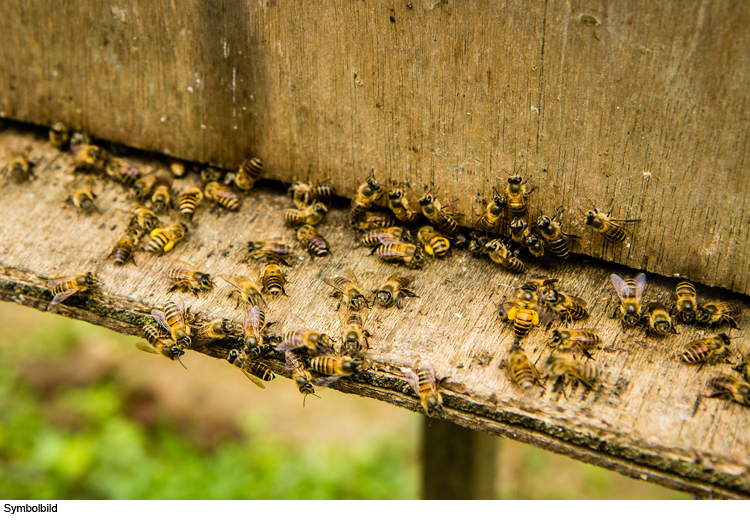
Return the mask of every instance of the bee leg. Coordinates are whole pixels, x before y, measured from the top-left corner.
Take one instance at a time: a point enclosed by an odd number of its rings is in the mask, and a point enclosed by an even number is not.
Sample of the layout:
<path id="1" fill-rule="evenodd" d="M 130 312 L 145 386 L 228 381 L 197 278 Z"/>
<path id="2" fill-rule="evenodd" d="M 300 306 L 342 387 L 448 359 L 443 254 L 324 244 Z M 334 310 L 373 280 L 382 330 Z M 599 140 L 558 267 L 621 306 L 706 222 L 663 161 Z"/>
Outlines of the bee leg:
<path id="1" fill-rule="evenodd" d="M 613 312 L 612 316 L 609 318 L 612 319 L 616 318 L 616 317 L 620 307 L 619 306 L 615 306 L 615 310 Z"/>
<path id="2" fill-rule="evenodd" d="M 729 316 L 725 316 L 726 321 L 730 324 L 731 328 L 736 329 L 738 328 L 738 325 L 736 321 L 733 317 Z"/>

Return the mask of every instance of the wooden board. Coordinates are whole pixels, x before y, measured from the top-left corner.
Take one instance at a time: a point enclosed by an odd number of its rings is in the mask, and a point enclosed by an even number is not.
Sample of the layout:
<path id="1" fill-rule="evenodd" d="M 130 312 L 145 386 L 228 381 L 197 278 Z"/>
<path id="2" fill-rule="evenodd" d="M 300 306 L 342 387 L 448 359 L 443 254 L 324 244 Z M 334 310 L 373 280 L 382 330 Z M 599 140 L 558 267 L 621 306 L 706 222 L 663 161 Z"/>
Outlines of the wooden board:
<path id="1" fill-rule="evenodd" d="M 420 297 L 408 300 L 403 310 L 373 308 L 365 326 L 371 333 L 368 372 L 335 383 L 335 389 L 381 400 L 416 411 L 422 409 L 400 370 L 430 361 L 442 382 L 445 405 L 443 418 L 474 429 L 519 440 L 632 476 L 703 496 L 750 497 L 750 409 L 713 399 L 701 399 L 710 376 L 731 372 L 731 365 L 707 366 L 700 371 L 671 357 L 682 345 L 706 334 L 702 330 L 682 327 L 679 335 L 661 340 L 644 336 L 641 330 L 622 331 L 618 321 L 608 318 L 618 302 L 608 280 L 612 271 L 627 277 L 629 270 L 580 257 L 542 269 L 530 262 L 530 271 L 560 278 L 560 288 L 589 301 L 593 317 L 584 324 L 600 330 L 605 348 L 594 353 L 603 372 L 604 388 L 596 392 L 577 387 L 566 396 L 551 386 L 524 392 L 510 384 L 500 367 L 513 340 L 511 328 L 498 322 L 495 304 L 529 277 L 512 275 L 487 260 L 477 260 L 460 251 L 418 273 L 413 287 Z M 37 156 L 37 181 L 5 185 L 0 193 L 0 299 L 99 324 L 125 334 L 138 335 L 151 309 L 170 299 L 184 302 L 195 316 L 241 318 L 227 286 L 219 281 L 215 290 L 199 298 L 179 293 L 167 294 L 168 283 L 162 275 L 174 258 L 193 263 L 216 275 L 251 273 L 256 263 L 247 261 L 246 242 L 261 237 L 292 237 L 280 215 L 291 202 L 278 186 L 263 186 L 246 196 L 239 213 L 213 212 L 209 206 L 198 210 L 187 241 L 165 257 L 139 252 L 136 265 L 116 267 L 105 258 L 129 221 L 129 215 L 120 211 L 132 205 L 121 185 L 110 180 L 96 182 L 101 214 L 79 215 L 66 202 L 65 185 L 73 169 L 70 155 L 51 148 L 39 131 L 10 129 L 0 132 L 0 152 L 31 145 Z M 333 255 L 313 261 L 298 247 L 294 267 L 289 273 L 288 297 L 270 301 L 269 316 L 281 333 L 290 314 L 296 314 L 311 326 L 339 338 L 341 329 L 331 289 L 321 280 L 352 267 L 365 290 L 373 289 L 397 269 L 370 256 L 347 225 L 347 209 L 335 208 L 320 228 L 330 242 Z M 95 270 L 104 282 L 99 293 L 71 297 L 63 306 L 50 307 L 51 293 L 43 287 L 48 278 Z M 542 366 L 551 351 L 543 344 L 550 336 L 541 329 L 534 329 L 524 346 L 532 360 Z M 676 281 L 651 275 L 645 300 L 668 300 Z M 221 359 L 226 357 L 230 343 L 197 351 Z M 701 299 L 728 299 L 726 292 L 701 288 Z M 741 351 L 746 349 L 747 330 L 731 331 Z M 143 167 L 160 168 L 158 160 L 128 157 Z M 279 353 L 269 358 L 277 374 L 285 374 Z M 194 174 L 174 185 L 183 187 L 196 178 Z M 307 399 L 307 405 L 326 405 L 324 400 Z M 7 157 L 0 153 L 0 166 L 7 164 Z M 190 352 L 182 359 L 190 369 Z M 183 370 L 175 363 L 175 377 Z"/>
<path id="2" fill-rule="evenodd" d="M 263 157 L 270 178 L 328 180 L 345 196 L 351 196 L 358 180 L 371 173 L 391 184 L 408 183 L 416 193 L 435 186 L 471 226 L 494 185 L 504 186 L 507 171 L 533 177 L 532 216 L 564 206 L 566 230 L 578 234 L 586 232 L 579 211 L 593 201 L 605 211 L 613 204 L 615 217 L 641 218 L 630 245 L 606 247 L 598 237 L 585 236 L 583 252 L 636 268 L 750 293 L 749 157 L 750 7 L 746 2 L 692 0 L 678 3 L 637 0 L 621 3 L 598 0 L 479 2 L 313 0 L 308 2 L 172 2 L 164 0 L 94 1 L 51 5 L 39 0 L 10 0 L 0 4 L 0 116 L 47 125 L 59 119 L 104 139 L 232 168 L 249 154 Z"/>

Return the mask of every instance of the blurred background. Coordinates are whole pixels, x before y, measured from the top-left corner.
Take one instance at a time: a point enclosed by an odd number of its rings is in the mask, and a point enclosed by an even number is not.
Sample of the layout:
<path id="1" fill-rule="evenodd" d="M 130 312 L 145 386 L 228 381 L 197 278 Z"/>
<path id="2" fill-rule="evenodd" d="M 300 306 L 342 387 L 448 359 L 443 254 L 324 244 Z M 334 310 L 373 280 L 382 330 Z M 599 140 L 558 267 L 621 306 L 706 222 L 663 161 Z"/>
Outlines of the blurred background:
<path id="1" fill-rule="evenodd" d="M 302 404 L 302 398 L 290 380 L 277 378 L 261 391 L 228 363 L 197 354 L 185 355 L 186 371 L 177 363 L 139 351 L 134 346 L 137 340 L 92 325 L 6 303 L 0 303 L 0 499 L 419 499 L 420 490 L 420 428 L 422 416 L 384 403 L 328 390 Z M 677 499 L 688 495 L 629 478 L 510 440 L 497 438 L 498 466 L 497 499 Z"/>

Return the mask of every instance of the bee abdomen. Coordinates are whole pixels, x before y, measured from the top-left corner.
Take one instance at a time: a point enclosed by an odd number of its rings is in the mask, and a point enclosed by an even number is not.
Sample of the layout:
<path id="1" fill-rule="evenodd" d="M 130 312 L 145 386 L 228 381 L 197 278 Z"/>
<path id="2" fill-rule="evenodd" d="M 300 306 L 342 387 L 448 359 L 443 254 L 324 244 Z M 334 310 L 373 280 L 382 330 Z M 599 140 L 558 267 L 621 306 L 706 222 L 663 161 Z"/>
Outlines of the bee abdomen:
<path id="1" fill-rule="evenodd" d="M 627 232 L 623 228 L 618 225 L 609 223 L 611 224 L 605 226 L 601 232 L 604 237 L 610 241 L 615 243 L 619 243 L 624 242 L 627 238 Z"/>
<path id="2" fill-rule="evenodd" d="M 244 369 L 245 371 L 262 380 L 267 382 L 275 379 L 275 375 L 271 369 L 264 363 L 257 361 L 250 361 L 245 365 Z"/>
<path id="3" fill-rule="evenodd" d="M 277 295 L 284 292 L 284 282 L 282 278 L 276 275 L 268 275 L 263 278 L 263 285 L 266 290 L 273 295 Z"/>
<path id="4" fill-rule="evenodd" d="M 263 167 L 263 161 L 259 158 L 251 158 L 253 159 L 246 160 L 241 164 L 237 175 L 235 179 L 235 183 L 239 189 L 246 191 L 252 189 L 255 183 L 260 179 Z"/>
<path id="5" fill-rule="evenodd" d="M 569 258 L 570 250 L 569 245 L 564 237 L 559 237 L 548 241 L 551 250 L 558 258 L 565 259 Z"/>
<path id="6" fill-rule="evenodd" d="M 114 264 L 119 265 L 123 265 L 128 262 L 132 254 L 131 248 L 127 247 L 117 247 L 114 252 L 113 257 Z"/>
<path id="7" fill-rule="evenodd" d="M 514 320 L 514 331 L 517 338 L 522 339 L 527 336 L 531 329 L 534 325 L 533 321 L 534 315 L 533 311 L 529 310 L 519 310 Z"/>
<path id="8" fill-rule="evenodd" d="M 161 251 L 169 242 L 171 237 L 165 232 L 161 231 L 150 237 L 146 250 L 150 252 L 154 252 Z"/>

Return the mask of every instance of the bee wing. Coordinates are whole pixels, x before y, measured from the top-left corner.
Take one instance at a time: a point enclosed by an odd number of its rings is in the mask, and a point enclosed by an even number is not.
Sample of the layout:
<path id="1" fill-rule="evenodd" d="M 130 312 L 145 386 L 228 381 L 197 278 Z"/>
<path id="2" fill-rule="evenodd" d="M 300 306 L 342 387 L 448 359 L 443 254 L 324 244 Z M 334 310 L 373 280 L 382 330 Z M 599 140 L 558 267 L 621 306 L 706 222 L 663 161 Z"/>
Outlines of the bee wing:
<path id="1" fill-rule="evenodd" d="M 150 312 L 154 320 L 165 329 L 168 334 L 171 335 L 171 330 L 166 320 L 165 315 L 162 311 L 154 309 Z"/>
<path id="2" fill-rule="evenodd" d="M 51 280 L 46 283 L 46 288 L 51 289 L 61 284 L 68 282 L 74 278 L 70 276 L 66 277 L 54 279 Z"/>
<path id="3" fill-rule="evenodd" d="M 137 349 L 153 354 L 160 354 L 158 351 L 149 344 L 145 342 L 139 342 L 135 344 Z"/>
<path id="4" fill-rule="evenodd" d="M 630 288 L 626 282 L 626 281 L 614 273 L 610 277 L 612 284 L 621 300 L 630 296 Z"/>
<path id="5" fill-rule="evenodd" d="M 546 306 L 539 303 L 537 303 L 536 310 L 539 315 L 539 324 L 542 325 L 553 322 L 554 320 L 558 319 L 557 313 Z"/>
<path id="6" fill-rule="evenodd" d="M 57 294 L 54 297 L 50 304 L 51 305 L 56 305 L 61 303 L 74 294 L 80 289 L 78 288 L 72 288 L 68 290 Z"/>
<path id="7" fill-rule="evenodd" d="M 337 291 L 343 293 L 344 293 L 344 289 L 334 281 L 335 277 L 333 278 L 324 278 L 322 279 L 324 283 L 332 287 Z"/>
<path id="8" fill-rule="evenodd" d="M 400 369 L 404 375 L 405 379 L 408 383 L 417 396 L 420 396 L 419 384 L 419 380 L 417 375 L 410 369 Z"/>
<path id="9" fill-rule="evenodd" d="M 260 388 L 265 390 L 265 386 L 262 380 L 256 376 L 243 369 L 242 371 L 248 379 Z"/>
<path id="10" fill-rule="evenodd" d="M 252 329 L 253 335 L 259 342 L 261 338 L 262 329 L 260 323 L 261 316 L 260 312 L 261 312 L 260 308 L 256 305 L 252 305 L 246 309 L 245 318 L 245 328 L 249 328 Z"/>
<path id="11" fill-rule="evenodd" d="M 195 272 L 200 271 L 192 265 L 182 260 L 178 259 L 172 259 L 171 269 L 184 269 L 190 272 Z"/>
<path id="12" fill-rule="evenodd" d="M 582 245 L 580 241 L 580 237 L 576 235 L 571 234 L 563 233 L 563 235 L 567 242 L 571 250 L 576 251 L 582 249 Z"/>
<path id="13" fill-rule="evenodd" d="M 636 286 L 636 290 L 635 292 L 637 301 L 640 303 L 646 286 L 646 276 L 644 273 L 640 273 L 635 280 Z"/>
<path id="14" fill-rule="evenodd" d="M 340 379 L 341 379 L 342 376 L 331 376 L 329 377 L 325 377 L 319 378 L 314 381 L 315 385 L 317 385 L 323 387 L 328 387 Z"/>
<path id="15" fill-rule="evenodd" d="M 241 293 L 245 291 L 245 281 L 249 281 L 246 277 L 242 276 L 235 276 L 221 275 L 220 278 L 221 278 L 235 288 L 241 292 Z"/>
<path id="16" fill-rule="evenodd" d="M 584 300 L 580 298 L 566 294 L 569 299 L 573 302 L 578 304 L 585 308 L 586 307 L 588 306 L 588 303 Z"/>

